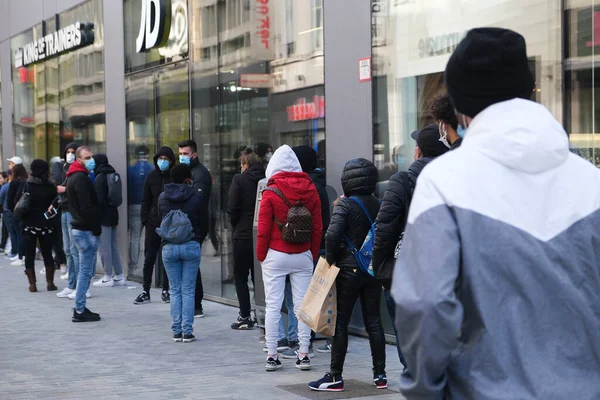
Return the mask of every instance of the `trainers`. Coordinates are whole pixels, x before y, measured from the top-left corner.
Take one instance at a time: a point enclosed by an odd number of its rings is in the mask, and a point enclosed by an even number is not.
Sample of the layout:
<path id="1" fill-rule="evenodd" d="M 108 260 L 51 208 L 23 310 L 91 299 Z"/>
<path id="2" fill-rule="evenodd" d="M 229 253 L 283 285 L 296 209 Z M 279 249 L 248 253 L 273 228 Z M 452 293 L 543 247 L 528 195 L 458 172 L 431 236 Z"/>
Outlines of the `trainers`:
<path id="1" fill-rule="evenodd" d="M 151 302 L 150 294 L 145 291 L 144 291 L 134 300 L 134 304 L 138 305 L 147 304 Z"/>
<path id="2" fill-rule="evenodd" d="M 315 381 L 309 383 L 309 388 L 315 391 L 323 391 L 340 392 L 344 390 L 344 384 L 342 376 L 334 377 L 331 373 L 327 372 L 324 377 L 319 380 Z"/>
<path id="3" fill-rule="evenodd" d="M 195 341 L 196 338 L 195 337 L 193 334 L 184 334 L 183 337 L 183 343 L 189 343 Z"/>
<path id="4" fill-rule="evenodd" d="M 114 283 L 112 277 L 105 275 L 103 277 L 92 283 L 92 286 L 97 287 L 110 287 L 114 286 Z"/>
<path id="5" fill-rule="evenodd" d="M 68 273 L 66 273 L 62 275 L 60 277 L 61 280 L 68 280 Z"/>
<path id="6" fill-rule="evenodd" d="M 7 255 L 5 258 L 10 261 L 14 261 L 18 259 L 18 255 Z"/>
<path id="7" fill-rule="evenodd" d="M 235 330 L 246 330 L 253 329 L 254 327 L 254 321 L 250 318 L 252 317 L 247 317 L 243 318 L 240 314 L 235 322 L 231 324 L 231 328 Z"/>
<path id="8" fill-rule="evenodd" d="M 67 296 L 69 299 L 74 300 L 76 296 L 76 291 L 75 289 L 72 293 Z M 88 291 L 86 293 L 86 298 L 90 298 L 92 297 L 90 292 L 88 288 Z"/>
<path id="9" fill-rule="evenodd" d="M 119 275 L 118 275 L 113 279 L 114 285 L 115 286 L 125 286 L 127 283 L 127 281 L 123 274 Z"/>
<path id="10" fill-rule="evenodd" d="M 40 274 L 44 275 L 46 272 L 46 270 L 44 266 L 40 271 Z"/>
<path id="11" fill-rule="evenodd" d="M 326 343 L 326 344 L 318 348 L 317 347 L 317 352 L 322 353 L 331 353 L 331 345 L 330 343 Z"/>
<path id="12" fill-rule="evenodd" d="M 289 348 L 289 344 L 287 339 L 282 339 L 277 341 L 277 351 L 280 352 L 281 352 L 288 349 Z M 268 348 L 266 346 L 263 348 L 263 352 L 268 352 Z"/>
<path id="13" fill-rule="evenodd" d="M 18 259 L 18 256 L 17 259 L 10 263 L 12 264 L 9 265 L 14 266 L 23 266 L 24 264 L 24 260 L 22 259 Z"/>
<path id="14" fill-rule="evenodd" d="M 183 338 L 183 337 L 182 333 L 178 333 L 173 335 L 172 340 L 175 342 L 182 342 Z"/>
<path id="15" fill-rule="evenodd" d="M 203 309 L 201 306 L 200 308 L 196 308 L 194 313 L 194 317 L 199 318 L 203 318 L 204 316 Z"/>
<path id="16" fill-rule="evenodd" d="M 69 289 L 68 287 L 66 288 L 65 288 L 60 292 L 55 295 L 60 298 L 68 298 L 69 295 L 75 292 L 75 290 Z"/>
<path id="17" fill-rule="evenodd" d="M 299 346 L 297 343 L 294 347 L 290 345 L 290 348 L 281 354 L 282 358 L 287 359 L 296 359 L 298 356 L 299 350 Z M 308 357 L 313 358 L 314 356 L 313 347 L 310 343 Z"/>
<path id="18" fill-rule="evenodd" d="M 307 355 L 302 358 L 302 359 L 298 356 L 295 366 L 298 370 L 299 369 L 303 371 L 312 369 L 311 368 L 311 364 L 310 359 Z"/>
<path id="19" fill-rule="evenodd" d="M 85 308 L 83 313 L 79 313 L 74 309 L 73 308 L 73 313 L 72 322 L 91 322 L 100 321 L 100 315 L 96 313 L 91 312 L 89 309 Z"/>
<path id="20" fill-rule="evenodd" d="M 161 300 L 162 300 L 164 304 L 165 302 L 166 304 L 170 303 L 170 295 L 168 291 L 167 290 L 163 290 L 161 296 Z"/>
<path id="21" fill-rule="evenodd" d="M 388 388 L 387 379 L 385 374 L 378 374 L 374 376 L 373 382 L 377 389 L 384 389 Z"/>
<path id="22" fill-rule="evenodd" d="M 63 266 L 60 267 L 60 273 L 62 274 L 66 274 L 67 272 L 67 267 L 63 265 Z"/>
<path id="23" fill-rule="evenodd" d="M 281 368 L 282 366 L 281 361 L 277 358 L 269 357 L 266 362 L 265 369 L 266 367 L 266 371 L 271 372 L 275 371 Z"/>

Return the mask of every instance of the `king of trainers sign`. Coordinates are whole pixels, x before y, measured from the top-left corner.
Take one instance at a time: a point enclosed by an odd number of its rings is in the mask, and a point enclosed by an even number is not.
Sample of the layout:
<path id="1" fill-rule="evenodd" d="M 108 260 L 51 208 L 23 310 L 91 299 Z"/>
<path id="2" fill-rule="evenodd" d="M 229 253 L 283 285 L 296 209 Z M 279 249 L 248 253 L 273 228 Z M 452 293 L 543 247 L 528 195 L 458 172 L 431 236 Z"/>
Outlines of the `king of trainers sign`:
<path id="1" fill-rule="evenodd" d="M 76 22 L 60 29 L 52 33 L 45 34 L 41 37 L 19 48 L 14 51 L 14 62 L 15 68 L 25 67 L 68 52 L 94 43 L 94 34 L 93 30 L 94 26 L 92 23 L 86 23 Z M 45 32 L 45 23 L 42 30 Z"/>

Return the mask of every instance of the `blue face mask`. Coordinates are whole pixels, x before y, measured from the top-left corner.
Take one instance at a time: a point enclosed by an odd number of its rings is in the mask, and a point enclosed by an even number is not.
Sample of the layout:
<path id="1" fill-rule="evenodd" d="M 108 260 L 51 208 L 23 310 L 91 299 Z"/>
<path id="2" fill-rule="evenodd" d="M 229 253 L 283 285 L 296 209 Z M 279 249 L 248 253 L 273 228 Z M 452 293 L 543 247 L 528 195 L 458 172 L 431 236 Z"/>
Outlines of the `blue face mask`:
<path id="1" fill-rule="evenodd" d="M 179 156 L 179 160 L 181 164 L 185 164 L 190 165 L 191 163 L 191 158 L 189 156 L 181 155 Z"/>
<path id="2" fill-rule="evenodd" d="M 403 167 L 405 162 L 405 157 L 403 156 L 397 156 L 397 165 L 401 167 Z"/>
<path id="3" fill-rule="evenodd" d="M 96 163 L 95 165 L 95 160 L 92 158 L 93 159 L 85 160 L 84 164 L 86 169 L 91 172 L 92 171 L 95 169 Z"/>
<path id="4" fill-rule="evenodd" d="M 168 170 L 170 163 L 168 160 L 160 159 L 157 162 L 157 164 L 159 168 L 161 171 L 165 171 Z"/>
<path id="5" fill-rule="evenodd" d="M 464 115 L 462 115 L 462 126 L 459 122 L 456 132 L 457 130 L 457 134 L 462 138 L 464 138 L 467 133 L 467 126 L 466 119 Z"/>

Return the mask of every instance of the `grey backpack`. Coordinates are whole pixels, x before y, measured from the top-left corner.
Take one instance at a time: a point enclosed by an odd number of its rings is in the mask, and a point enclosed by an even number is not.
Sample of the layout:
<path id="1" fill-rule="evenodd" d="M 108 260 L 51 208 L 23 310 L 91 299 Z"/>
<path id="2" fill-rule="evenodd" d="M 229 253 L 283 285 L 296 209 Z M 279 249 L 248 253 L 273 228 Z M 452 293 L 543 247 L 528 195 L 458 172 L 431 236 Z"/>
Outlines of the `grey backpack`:
<path id="1" fill-rule="evenodd" d="M 164 240 L 169 243 L 175 244 L 179 244 L 191 241 L 195 236 L 192 225 L 187 215 L 181 209 L 175 209 L 168 212 L 162 220 L 160 227 L 156 228 L 156 233 Z"/>

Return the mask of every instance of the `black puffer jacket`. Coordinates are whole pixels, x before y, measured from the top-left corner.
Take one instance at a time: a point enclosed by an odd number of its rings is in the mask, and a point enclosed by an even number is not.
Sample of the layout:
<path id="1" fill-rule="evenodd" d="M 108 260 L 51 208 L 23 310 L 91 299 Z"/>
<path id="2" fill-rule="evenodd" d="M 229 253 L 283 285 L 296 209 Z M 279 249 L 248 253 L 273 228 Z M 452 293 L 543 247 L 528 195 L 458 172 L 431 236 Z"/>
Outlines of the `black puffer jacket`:
<path id="1" fill-rule="evenodd" d="M 190 162 L 193 184 L 193 189 L 197 191 L 201 190 L 202 206 L 202 212 L 208 216 L 209 211 L 209 205 L 212 188 L 212 176 L 206 167 L 200 162 L 197 157 Z M 208 218 L 206 218 L 201 221 L 207 225 L 201 227 L 204 233 L 203 240 L 208 232 Z"/>
<path id="2" fill-rule="evenodd" d="M 160 194 L 158 201 L 159 216 L 161 220 L 172 210 L 180 209 L 187 215 L 192 225 L 195 235 L 194 240 L 202 243 L 206 234 L 202 227 L 208 217 L 206 213 L 202 211 L 202 197 L 197 191 L 185 184 L 168 183 L 164 187 L 164 192 Z"/>
<path id="3" fill-rule="evenodd" d="M 158 211 L 158 200 L 159 196 L 163 191 L 165 185 L 171 183 L 170 170 L 175 164 L 175 158 L 173 150 L 168 147 L 161 147 L 154 157 L 154 161 L 155 169 L 149 173 L 144 182 L 141 205 L 141 221 L 144 226 L 148 225 L 154 228 L 160 226 L 161 220 Z M 158 168 L 157 161 L 160 156 L 167 156 L 171 162 L 168 170 L 163 172 Z"/>
<path id="4" fill-rule="evenodd" d="M 330 264 L 334 264 L 340 268 L 358 268 L 357 262 L 345 243 L 343 236 L 347 235 L 352 243 L 358 248 L 360 248 L 371 226 L 368 218 L 358 204 L 348 197 L 356 196 L 361 201 L 368 211 L 373 222 L 380 208 L 379 200 L 373 195 L 377 181 L 377 170 L 373 163 L 365 159 L 355 159 L 346 163 L 342 176 L 342 185 L 345 197 L 340 199 L 334 209 L 326 236 L 326 259 Z"/>
<path id="5" fill-rule="evenodd" d="M 258 163 L 251 166 L 243 173 L 235 175 L 233 179 L 229 190 L 227 210 L 233 230 L 233 240 L 241 240 L 252 239 L 253 235 L 252 231 L 257 193 L 257 186 L 259 181 L 265 177 L 265 172 L 263 164 Z"/>
<path id="6" fill-rule="evenodd" d="M 108 204 L 108 190 L 107 175 L 116 172 L 114 168 L 108 163 L 108 157 L 104 154 L 98 154 L 93 156 L 96 164 L 94 185 L 98 199 L 98 203 L 101 213 L 101 225 L 109 227 L 117 226 L 119 222 L 118 208 Z"/>
<path id="7" fill-rule="evenodd" d="M 28 212 L 26 213 L 21 221 L 21 229 L 27 227 L 48 228 L 54 226 L 53 221 L 47 220 L 44 215 L 56 197 L 57 191 L 56 187 L 51 180 L 42 180 L 31 176 L 23 186 L 30 194 L 31 202 L 31 206 Z M 21 196 L 21 192 L 19 192 L 16 197 L 16 202 L 18 202 Z"/>
<path id="8" fill-rule="evenodd" d="M 405 203 L 406 193 L 407 190 L 413 191 L 416 185 L 417 178 L 423 169 L 434 158 L 421 158 L 413 163 L 409 168 L 408 172 L 399 172 L 394 174 L 390 179 L 386 188 L 380 210 L 377 216 L 376 223 L 376 231 L 374 245 L 372 255 L 372 261 L 373 269 L 376 271 L 383 262 L 393 256 L 400 235 L 404 230 L 404 223 L 406 219 L 407 207 Z M 410 185 L 409 189 L 405 187 L 403 175 L 408 174 Z M 411 192 L 408 197 L 412 197 Z"/>

